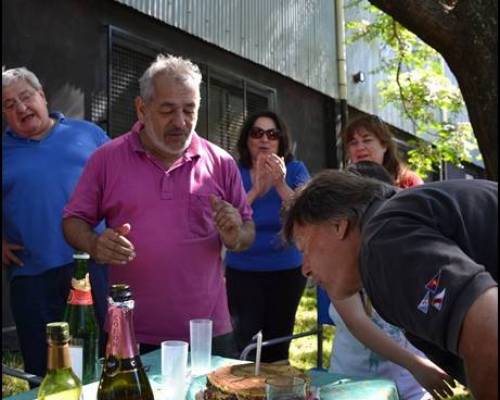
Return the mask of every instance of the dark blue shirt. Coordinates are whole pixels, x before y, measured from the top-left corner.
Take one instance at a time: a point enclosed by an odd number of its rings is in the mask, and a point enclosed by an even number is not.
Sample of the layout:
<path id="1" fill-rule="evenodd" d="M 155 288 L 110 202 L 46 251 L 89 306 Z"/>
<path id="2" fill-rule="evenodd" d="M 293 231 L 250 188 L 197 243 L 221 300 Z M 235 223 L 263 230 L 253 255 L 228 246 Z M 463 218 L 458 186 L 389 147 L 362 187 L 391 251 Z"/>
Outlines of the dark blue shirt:
<path id="1" fill-rule="evenodd" d="M 286 245 L 280 236 L 281 227 L 280 212 L 282 201 L 276 189 L 273 187 L 263 196 L 255 199 L 252 205 L 253 215 L 256 231 L 256 238 L 253 244 L 248 250 L 241 252 L 227 252 L 226 259 L 226 265 L 238 270 L 253 271 L 275 271 L 295 268 L 302 265 L 302 255 L 294 245 Z M 304 163 L 297 161 L 292 161 L 287 164 L 286 181 L 290 188 L 295 189 L 305 183 L 310 177 Z M 240 171 L 245 189 L 248 193 L 252 187 L 250 170 L 240 166 Z"/>
<path id="2" fill-rule="evenodd" d="M 464 319 L 470 307 L 480 295 L 490 288 L 498 285 L 498 183 L 484 180 L 456 180 L 435 182 L 387 194 L 387 199 L 375 200 L 362 218 L 362 240 L 359 265 L 361 278 L 367 293 L 380 316 L 388 322 L 404 329 L 407 336 L 413 343 L 454 377 L 465 384 L 465 378 L 458 352 L 460 334 Z"/>

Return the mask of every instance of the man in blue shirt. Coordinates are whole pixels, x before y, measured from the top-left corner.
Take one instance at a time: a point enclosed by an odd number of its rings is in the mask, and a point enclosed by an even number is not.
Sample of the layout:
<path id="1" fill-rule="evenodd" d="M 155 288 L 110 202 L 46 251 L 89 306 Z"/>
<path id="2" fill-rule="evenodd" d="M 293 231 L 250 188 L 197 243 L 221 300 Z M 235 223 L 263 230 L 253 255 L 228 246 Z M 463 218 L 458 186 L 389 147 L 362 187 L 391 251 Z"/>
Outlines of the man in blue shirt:
<path id="1" fill-rule="evenodd" d="M 25 67 L 8 69 L 2 73 L 2 113 L 8 126 L 3 137 L 2 178 L 3 219 L 2 232 L 2 265 L 6 267 L 10 285 L 11 305 L 24 362 L 25 371 L 40 376 L 45 376 L 47 362 L 46 323 L 62 319 L 70 286 L 73 269 L 73 249 L 65 241 L 61 228 L 62 210 L 73 191 L 88 157 L 109 138 L 101 128 L 89 122 L 66 118 L 60 113 L 49 113 L 45 94 L 37 77 Z M 105 266 L 91 264 L 89 268 L 97 317 L 102 328 L 106 312 L 107 270 Z"/>

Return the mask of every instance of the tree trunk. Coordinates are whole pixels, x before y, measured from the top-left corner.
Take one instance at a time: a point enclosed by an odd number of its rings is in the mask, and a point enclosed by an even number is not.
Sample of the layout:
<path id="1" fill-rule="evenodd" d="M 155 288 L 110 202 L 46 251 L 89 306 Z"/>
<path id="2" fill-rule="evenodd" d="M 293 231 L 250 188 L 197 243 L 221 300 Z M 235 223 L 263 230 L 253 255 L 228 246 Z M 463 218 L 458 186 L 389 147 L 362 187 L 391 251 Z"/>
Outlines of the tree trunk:
<path id="1" fill-rule="evenodd" d="M 485 165 L 487 177 L 498 181 L 498 116 L 497 112 L 498 100 L 497 94 L 498 88 L 497 58 L 498 42 L 498 0 L 368 0 L 375 6 L 392 17 L 441 54 L 456 77 L 466 105 L 470 121 Z"/>

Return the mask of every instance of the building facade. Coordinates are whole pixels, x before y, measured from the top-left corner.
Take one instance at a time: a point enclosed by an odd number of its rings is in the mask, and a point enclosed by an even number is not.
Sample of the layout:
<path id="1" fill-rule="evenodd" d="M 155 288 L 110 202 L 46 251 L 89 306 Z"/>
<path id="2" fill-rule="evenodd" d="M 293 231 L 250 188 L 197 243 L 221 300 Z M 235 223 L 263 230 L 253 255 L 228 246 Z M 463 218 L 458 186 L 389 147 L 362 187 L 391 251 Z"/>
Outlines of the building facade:
<path id="1" fill-rule="evenodd" d="M 125 133 L 135 121 L 134 99 L 139 93 L 138 79 L 158 53 L 169 53 L 189 58 L 200 66 L 203 74 L 202 101 L 196 132 L 233 152 L 242 121 L 250 113 L 264 109 L 271 109 L 279 113 L 289 125 L 296 157 L 305 162 L 311 172 L 340 166 L 339 132 L 341 119 L 340 110 L 335 0 L 2 0 L 2 65 L 6 68 L 25 66 L 39 77 L 45 89 L 50 109 L 60 111 L 71 117 L 88 119 L 100 125 L 113 137 Z M 348 114 L 371 113 L 379 115 L 394 127 L 402 148 L 411 134 L 398 112 L 392 109 L 382 109 L 375 79 L 369 78 L 361 85 L 350 79 L 359 71 L 367 72 L 371 64 L 377 60 L 377 49 L 358 44 L 349 46 L 347 52 Z M 466 172 L 450 169 L 452 177 L 464 177 Z M 8 311 L 3 307 L 3 326 L 9 325 Z M 346 18 L 355 18 L 353 9 L 346 12 Z M 471 177 L 478 172 L 472 167 Z"/>

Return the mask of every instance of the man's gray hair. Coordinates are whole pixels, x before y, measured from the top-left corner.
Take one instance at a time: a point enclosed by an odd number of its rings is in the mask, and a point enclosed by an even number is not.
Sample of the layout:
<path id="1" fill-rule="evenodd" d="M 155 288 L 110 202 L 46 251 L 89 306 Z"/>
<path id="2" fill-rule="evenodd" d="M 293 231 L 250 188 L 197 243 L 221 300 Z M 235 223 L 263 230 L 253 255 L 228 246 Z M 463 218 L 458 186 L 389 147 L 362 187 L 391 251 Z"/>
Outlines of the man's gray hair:
<path id="1" fill-rule="evenodd" d="M 25 81 L 36 90 L 42 90 L 42 86 L 39 80 L 35 74 L 24 67 L 11 68 L 13 69 L 2 70 L 2 89 L 10 85 L 19 80 L 23 80 Z"/>
<path id="2" fill-rule="evenodd" d="M 154 90 L 153 81 L 154 77 L 159 74 L 166 74 L 176 81 L 183 83 L 191 79 L 199 89 L 202 79 L 202 75 L 198 66 L 191 62 L 190 60 L 167 54 L 168 55 L 159 54 L 154 62 L 147 69 L 139 80 L 140 88 L 140 95 L 146 103 L 152 99 Z"/>
<path id="3" fill-rule="evenodd" d="M 295 224 L 301 225 L 308 224 L 315 225 L 330 221 L 337 221 L 346 217 L 352 223 L 357 224 L 372 200 L 376 198 L 383 198 L 386 191 L 389 186 L 382 182 L 350 172 L 329 169 L 316 174 L 310 181 L 297 191 L 294 195 L 285 205 L 282 211 L 283 225 L 283 236 L 286 241 L 291 242 L 293 238 L 293 229 Z"/>

